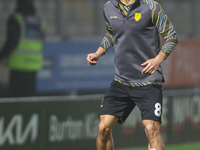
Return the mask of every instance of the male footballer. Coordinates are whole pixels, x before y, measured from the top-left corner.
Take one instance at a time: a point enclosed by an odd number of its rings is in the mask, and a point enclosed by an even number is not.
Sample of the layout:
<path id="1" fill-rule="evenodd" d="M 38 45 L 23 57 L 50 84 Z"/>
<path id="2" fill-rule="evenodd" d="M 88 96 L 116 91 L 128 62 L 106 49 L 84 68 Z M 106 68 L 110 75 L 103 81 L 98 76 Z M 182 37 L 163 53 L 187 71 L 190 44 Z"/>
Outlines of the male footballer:
<path id="1" fill-rule="evenodd" d="M 176 46 L 178 42 L 175 30 L 172 24 L 159 4 L 153 0 L 109 0 L 104 7 L 104 15 L 107 27 L 107 31 L 102 41 L 100 46 L 95 53 L 88 54 L 87 60 L 90 65 L 96 65 L 99 58 L 107 52 L 113 45 L 115 49 L 114 63 L 116 71 L 114 77 L 114 79 L 103 100 L 100 107 L 100 120 L 98 128 L 98 132 L 96 141 L 97 145 L 97 150 L 114 150 L 114 145 L 112 135 L 112 129 L 116 123 L 123 123 L 129 115 L 135 106 L 140 107 L 142 122 L 144 126 L 145 132 L 149 142 L 148 146 L 148 150 L 164 150 L 164 144 L 160 132 L 160 125 L 162 122 L 162 87 L 161 83 L 164 82 L 163 74 L 161 64 L 170 54 Z M 159 35 L 161 35 L 165 42 L 160 50 L 160 42 Z"/>

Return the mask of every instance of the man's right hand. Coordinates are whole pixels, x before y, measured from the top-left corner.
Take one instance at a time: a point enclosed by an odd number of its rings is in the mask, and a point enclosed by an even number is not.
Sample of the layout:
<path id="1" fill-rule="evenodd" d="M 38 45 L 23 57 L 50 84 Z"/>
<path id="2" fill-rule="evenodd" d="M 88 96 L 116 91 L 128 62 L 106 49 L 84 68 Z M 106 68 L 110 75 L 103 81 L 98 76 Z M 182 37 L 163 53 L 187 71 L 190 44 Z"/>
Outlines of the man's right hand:
<path id="1" fill-rule="evenodd" d="M 90 65 L 96 65 L 99 58 L 99 54 L 97 53 L 91 53 L 87 55 L 87 60 Z"/>
<path id="2" fill-rule="evenodd" d="M 87 60 L 90 65 L 96 65 L 97 63 L 97 62 L 101 56 L 105 54 L 105 50 L 101 47 L 99 47 L 97 51 L 95 53 L 91 53 L 87 55 Z"/>

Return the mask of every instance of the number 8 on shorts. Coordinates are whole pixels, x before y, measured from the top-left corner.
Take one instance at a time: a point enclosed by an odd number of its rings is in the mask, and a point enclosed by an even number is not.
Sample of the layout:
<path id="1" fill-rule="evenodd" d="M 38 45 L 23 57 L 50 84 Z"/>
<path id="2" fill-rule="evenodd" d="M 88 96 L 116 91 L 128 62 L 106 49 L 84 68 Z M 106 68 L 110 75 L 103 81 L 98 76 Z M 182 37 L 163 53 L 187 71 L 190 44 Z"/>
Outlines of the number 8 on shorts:
<path id="1" fill-rule="evenodd" d="M 158 117 L 162 116 L 161 115 L 161 104 L 160 103 L 156 103 L 155 106 L 154 114 Z"/>

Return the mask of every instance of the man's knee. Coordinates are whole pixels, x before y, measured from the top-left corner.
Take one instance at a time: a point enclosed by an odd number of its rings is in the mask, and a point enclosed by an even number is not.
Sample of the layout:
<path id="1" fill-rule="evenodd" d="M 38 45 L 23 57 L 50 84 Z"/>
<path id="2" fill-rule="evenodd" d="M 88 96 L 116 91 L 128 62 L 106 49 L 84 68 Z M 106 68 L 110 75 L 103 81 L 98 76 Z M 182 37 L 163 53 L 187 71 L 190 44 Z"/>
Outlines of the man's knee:
<path id="1" fill-rule="evenodd" d="M 110 127 L 106 125 L 105 124 L 100 122 L 98 128 L 98 135 L 101 140 L 107 139 L 111 133 L 112 131 L 112 127 Z"/>
<path id="2" fill-rule="evenodd" d="M 105 140 L 111 136 L 111 133 L 114 126 L 118 119 L 117 117 L 109 115 L 101 115 L 100 118 L 100 122 L 98 128 L 98 136 L 101 140 Z"/>

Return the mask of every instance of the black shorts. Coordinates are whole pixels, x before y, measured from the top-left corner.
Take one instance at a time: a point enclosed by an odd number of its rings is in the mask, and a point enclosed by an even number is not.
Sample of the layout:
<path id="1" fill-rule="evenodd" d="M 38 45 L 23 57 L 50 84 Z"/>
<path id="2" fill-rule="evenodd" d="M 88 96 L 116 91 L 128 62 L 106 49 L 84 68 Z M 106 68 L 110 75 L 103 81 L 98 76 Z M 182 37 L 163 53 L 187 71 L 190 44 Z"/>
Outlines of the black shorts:
<path id="1" fill-rule="evenodd" d="M 106 93 L 104 98 L 102 100 L 100 108 L 100 115 L 105 115 L 105 114 L 114 116 L 119 117 L 118 123 L 123 123 L 127 118 L 134 108 L 136 105 L 140 109 L 141 115 L 142 120 L 149 120 L 160 121 L 158 122 L 162 123 L 162 85 L 157 84 L 153 84 L 139 87 L 133 87 L 124 85 L 116 81 L 113 81 L 110 87 Z"/>

